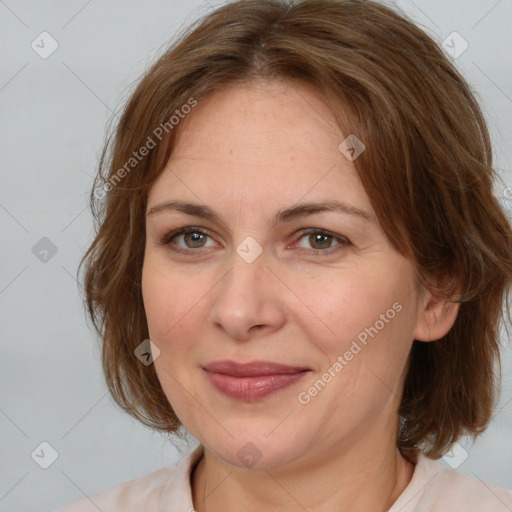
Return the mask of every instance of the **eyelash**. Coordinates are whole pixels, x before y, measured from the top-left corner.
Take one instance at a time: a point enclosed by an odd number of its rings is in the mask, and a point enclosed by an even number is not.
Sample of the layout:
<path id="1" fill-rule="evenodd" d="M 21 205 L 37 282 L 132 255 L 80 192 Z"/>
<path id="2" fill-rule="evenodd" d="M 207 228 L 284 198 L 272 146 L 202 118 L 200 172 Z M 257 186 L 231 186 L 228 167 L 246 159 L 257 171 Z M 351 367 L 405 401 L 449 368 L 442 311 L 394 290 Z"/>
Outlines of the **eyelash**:
<path id="1" fill-rule="evenodd" d="M 338 244 L 327 249 L 310 249 L 298 248 L 301 250 L 316 254 L 329 255 L 343 247 L 352 245 L 350 241 L 347 238 L 339 236 L 329 231 L 316 228 L 307 228 L 309 229 L 302 230 L 299 239 L 300 240 L 305 236 L 313 234 L 319 234 L 330 237 L 339 242 Z M 185 249 L 172 247 L 173 240 L 179 236 L 185 234 L 194 233 L 204 235 L 213 238 L 203 229 L 191 226 L 192 227 L 184 227 L 171 232 L 157 241 L 161 245 L 168 246 L 172 252 L 193 255 L 190 253 L 197 253 L 202 247 L 195 249 Z"/>

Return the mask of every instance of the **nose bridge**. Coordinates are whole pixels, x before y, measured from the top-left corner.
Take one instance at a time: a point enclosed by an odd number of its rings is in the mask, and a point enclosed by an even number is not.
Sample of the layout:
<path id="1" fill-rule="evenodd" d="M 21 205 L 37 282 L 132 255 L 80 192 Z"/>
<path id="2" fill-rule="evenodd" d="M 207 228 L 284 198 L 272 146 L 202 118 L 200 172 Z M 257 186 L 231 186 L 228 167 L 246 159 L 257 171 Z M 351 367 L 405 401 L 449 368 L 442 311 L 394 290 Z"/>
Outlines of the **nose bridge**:
<path id="1" fill-rule="evenodd" d="M 236 246 L 230 259 L 230 270 L 221 283 L 221 289 L 224 294 L 233 294 L 241 299 L 250 297 L 253 300 L 257 300 L 258 292 L 263 292 L 263 287 L 258 285 L 263 284 L 262 276 L 265 272 L 267 260 L 262 247 L 253 239 L 251 240 L 244 239 L 238 246 Z"/>

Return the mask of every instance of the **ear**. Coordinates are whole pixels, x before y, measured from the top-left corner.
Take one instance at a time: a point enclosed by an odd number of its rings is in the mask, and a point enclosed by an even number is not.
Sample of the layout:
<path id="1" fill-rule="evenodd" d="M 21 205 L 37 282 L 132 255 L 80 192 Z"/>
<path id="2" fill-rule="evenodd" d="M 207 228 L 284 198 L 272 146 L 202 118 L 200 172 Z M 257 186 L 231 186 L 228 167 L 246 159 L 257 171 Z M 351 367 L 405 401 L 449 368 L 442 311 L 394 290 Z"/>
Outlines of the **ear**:
<path id="1" fill-rule="evenodd" d="M 419 305 L 418 319 L 414 333 L 414 339 L 426 342 L 438 340 L 447 334 L 453 326 L 456 320 L 460 304 L 456 301 L 460 296 L 459 292 L 450 298 L 434 295 L 429 290 L 424 290 L 424 295 Z"/>

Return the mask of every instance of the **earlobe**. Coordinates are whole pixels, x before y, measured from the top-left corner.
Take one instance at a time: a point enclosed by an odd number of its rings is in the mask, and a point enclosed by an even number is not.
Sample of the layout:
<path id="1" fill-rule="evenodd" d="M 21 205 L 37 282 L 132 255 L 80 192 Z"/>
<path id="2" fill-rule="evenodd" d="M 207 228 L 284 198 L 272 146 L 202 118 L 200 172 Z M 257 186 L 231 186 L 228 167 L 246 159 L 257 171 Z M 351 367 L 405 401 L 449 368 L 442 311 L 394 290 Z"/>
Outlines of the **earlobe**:
<path id="1" fill-rule="evenodd" d="M 460 304 L 456 301 L 458 295 L 452 298 L 437 296 L 428 293 L 428 298 L 418 318 L 418 322 L 414 334 L 414 339 L 426 342 L 439 340 L 449 332 L 455 323 L 458 313 Z"/>

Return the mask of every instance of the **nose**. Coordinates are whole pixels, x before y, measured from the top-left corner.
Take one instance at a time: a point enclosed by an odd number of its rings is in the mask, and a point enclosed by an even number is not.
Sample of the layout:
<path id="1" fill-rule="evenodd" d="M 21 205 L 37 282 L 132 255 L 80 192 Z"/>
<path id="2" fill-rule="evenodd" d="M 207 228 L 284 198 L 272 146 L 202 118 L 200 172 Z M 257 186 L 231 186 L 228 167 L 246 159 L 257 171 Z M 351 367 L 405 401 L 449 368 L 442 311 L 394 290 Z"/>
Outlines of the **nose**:
<path id="1" fill-rule="evenodd" d="M 209 321 L 218 329 L 223 330 L 224 334 L 235 340 L 245 341 L 255 336 L 266 336 L 280 329 L 286 320 L 285 293 L 284 286 L 275 276 L 275 270 L 269 268 L 268 261 L 263 251 L 254 261 L 248 262 L 234 250 L 229 262 L 229 270 L 213 290 L 214 296 L 211 310 L 209 316 Z"/>

